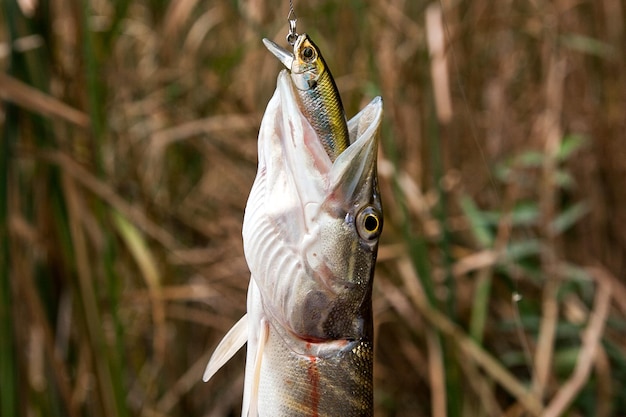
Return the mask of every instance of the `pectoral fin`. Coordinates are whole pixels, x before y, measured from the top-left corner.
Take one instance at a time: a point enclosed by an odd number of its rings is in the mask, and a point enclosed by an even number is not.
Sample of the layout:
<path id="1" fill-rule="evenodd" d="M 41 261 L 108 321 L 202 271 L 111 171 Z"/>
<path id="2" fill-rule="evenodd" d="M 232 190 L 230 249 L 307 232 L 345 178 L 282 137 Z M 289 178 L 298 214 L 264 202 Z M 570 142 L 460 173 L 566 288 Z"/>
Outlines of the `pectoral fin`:
<path id="1" fill-rule="evenodd" d="M 203 381 L 207 382 L 227 361 L 233 357 L 246 342 L 248 337 L 248 315 L 246 314 L 232 327 L 219 344 L 208 363 L 203 376 Z"/>
<path id="2" fill-rule="evenodd" d="M 248 405 L 249 409 L 245 410 L 245 404 L 242 415 L 248 417 L 258 417 L 258 408 L 259 398 L 258 396 L 260 380 L 261 368 L 265 344 L 266 344 L 269 334 L 269 324 L 264 318 L 261 323 L 257 349 L 255 356 L 254 369 L 250 397 L 250 401 Z"/>

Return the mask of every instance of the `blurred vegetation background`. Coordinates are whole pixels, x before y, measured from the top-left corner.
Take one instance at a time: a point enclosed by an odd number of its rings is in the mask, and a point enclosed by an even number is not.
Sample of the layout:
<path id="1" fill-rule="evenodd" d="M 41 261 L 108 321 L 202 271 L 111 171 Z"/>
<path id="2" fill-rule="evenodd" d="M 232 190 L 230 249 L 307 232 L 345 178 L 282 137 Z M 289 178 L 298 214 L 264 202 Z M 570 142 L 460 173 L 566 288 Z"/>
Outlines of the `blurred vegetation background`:
<path id="1" fill-rule="evenodd" d="M 625 2 L 621 0 L 496 1 L 295 0 L 299 32 L 308 32 L 321 48 L 337 82 L 349 116 L 378 94 L 384 98 L 385 112 L 379 168 L 386 217 L 374 288 L 376 343 L 375 416 L 626 416 L 626 127 Z M 285 43 L 288 1 L 113 0 L 2 0 L 0 12 L 0 416 L 237 416 L 241 405 L 244 357 L 241 352 L 206 385 L 200 379 L 208 357 L 225 332 L 244 312 L 248 275 L 240 238 L 243 210 L 256 170 L 256 133 L 281 65 L 260 43 L 263 36 Z"/>

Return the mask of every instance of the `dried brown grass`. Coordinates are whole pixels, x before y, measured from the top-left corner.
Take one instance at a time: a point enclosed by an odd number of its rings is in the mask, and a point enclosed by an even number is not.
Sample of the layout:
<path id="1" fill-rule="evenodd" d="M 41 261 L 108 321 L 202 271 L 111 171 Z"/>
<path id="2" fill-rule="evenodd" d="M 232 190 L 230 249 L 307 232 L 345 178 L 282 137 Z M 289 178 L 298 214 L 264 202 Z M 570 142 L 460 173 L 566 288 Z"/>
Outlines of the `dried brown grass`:
<path id="1" fill-rule="evenodd" d="M 386 102 L 379 172 L 386 216 L 374 291 L 376 338 L 376 416 L 535 415 L 617 415 L 625 412 L 626 340 L 623 325 L 626 264 L 625 157 L 626 105 L 624 1 L 490 2 L 483 1 L 426 3 L 398 0 L 342 3 L 321 1 L 295 2 L 300 31 L 311 33 L 326 55 L 350 116 L 378 93 Z M 256 135 L 262 113 L 274 87 L 279 65 L 261 45 L 261 36 L 284 38 L 288 2 L 247 1 L 238 3 L 170 2 L 90 2 L 87 22 L 78 3 L 66 1 L 39 4 L 33 17 L 15 16 L 9 0 L 0 17 L 0 52 L 3 138 L 11 153 L 0 175 L 7 187 L 5 227 L 0 228 L 9 256 L 4 258 L 12 303 L 2 317 L 9 317 L 17 370 L 13 383 L 20 415 L 236 415 L 241 403 L 243 357 L 241 353 L 207 385 L 199 381 L 207 356 L 230 326 L 244 313 L 248 275 L 240 240 L 243 210 L 256 170 Z M 90 30 L 105 129 L 99 133 L 88 78 L 85 32 Z M 500 216 L 483 229 L 491 233 L 491 244 L 482 241 L 464 199 L 472 200 L 485 220 L 491 212 Z M 569 206 L 584 199 L 589 211 L 564 232 L 554 226 Z M 571 134 L 586 137 L 586 147 L 563 160 L 559 155 Z M 535 217 L 523 224 L 514 219 L 522 202 L 536 208 Z M 536 250 L 525 256 L 512 256 L 510 249 L 523 242 Z M 535 150 L 542 156 L 536 165 L 522 162 Z M 15 19 L 19 36 L 12 39 L 8 19 Z M 16 71 L 17 60 L 25 58 L 21 71 Z"/>

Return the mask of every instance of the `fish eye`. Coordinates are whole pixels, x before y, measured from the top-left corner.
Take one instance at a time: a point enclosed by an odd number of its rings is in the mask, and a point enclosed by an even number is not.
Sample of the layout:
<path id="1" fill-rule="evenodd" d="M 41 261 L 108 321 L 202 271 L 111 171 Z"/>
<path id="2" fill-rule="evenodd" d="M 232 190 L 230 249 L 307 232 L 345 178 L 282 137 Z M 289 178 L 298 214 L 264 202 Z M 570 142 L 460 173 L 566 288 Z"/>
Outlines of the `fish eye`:
<path id="1" fill-rule="evenodd" d="M 306 61 L 310 62 L 311 61 L 314 59 L 315 53 L 312 47 L 304 47 L 302 51 L 302 55 Z"/>
<path id="2" fill-rule="evenodd" d="M 372 241 L 379 237 L 382 230 L 382 216 L 373 206 L 367 206 L 358 213 L 356 219 L 356 228 L 360 237 L 367 241 Z"/>

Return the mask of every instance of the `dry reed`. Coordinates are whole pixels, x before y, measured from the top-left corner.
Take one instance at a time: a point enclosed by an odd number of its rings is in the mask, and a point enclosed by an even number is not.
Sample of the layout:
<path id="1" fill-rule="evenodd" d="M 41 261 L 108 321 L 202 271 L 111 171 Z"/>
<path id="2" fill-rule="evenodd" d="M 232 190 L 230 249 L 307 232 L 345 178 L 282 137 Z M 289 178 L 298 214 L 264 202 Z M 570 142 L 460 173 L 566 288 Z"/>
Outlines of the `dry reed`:
<path id="1" fill-rule="evenodd" d="M 407 2 L 403 0 L 335 2 L 295 2 L 299 28 L 315 38 L 333 71 L 349 116 L 375 95 L 383 95 L 385 112 L 379 170 L 386 218 L 374 288 L 376 339 L 375 416 L 493 416 L 624 415 L 626 382 L 626 218 L 624 133 L 626 129 L 625 1 L 475 1 Z M 208 355 L 231 325 L 244 313 L 248 275 L 240 239 L 243 210 L 256 170 L 256 132 L 280 65 L 261 45 L 263 35 L 281 41 L 286 33 L 288 2 L 246 1 L 237 2 L 161 1 L 32 2 L 5 0 L 0 11 L 0 121 L 0 381 L 0 415 L 229 416 L 240 409 L 244 358 L 241 353 L 207 385 L 199 380 Z"/>

